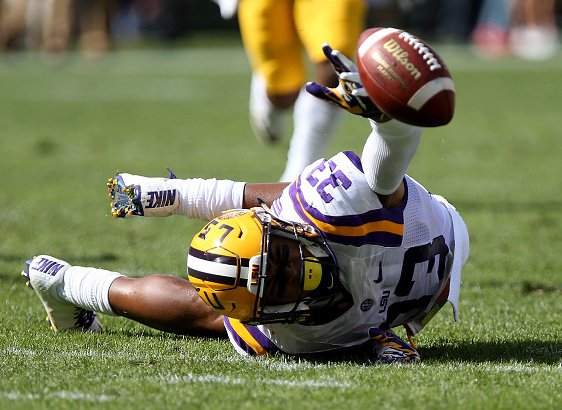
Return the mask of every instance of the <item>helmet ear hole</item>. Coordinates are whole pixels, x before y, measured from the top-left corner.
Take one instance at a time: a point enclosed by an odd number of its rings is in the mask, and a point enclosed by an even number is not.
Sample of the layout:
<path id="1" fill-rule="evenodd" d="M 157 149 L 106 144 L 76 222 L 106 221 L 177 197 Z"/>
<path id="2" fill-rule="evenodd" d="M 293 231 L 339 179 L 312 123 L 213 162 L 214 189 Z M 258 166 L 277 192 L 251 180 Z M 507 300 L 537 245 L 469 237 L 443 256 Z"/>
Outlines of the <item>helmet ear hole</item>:
<path id="1" fill-rule="evenodd" d="M 249 276 L 247 282 L 247 287 L 248 291 L 254 295 L 258 295 L 260 298 L 263 296 L 264 284 L 266 274 L 266 270 L 265 261 L 267 261 L 267 253 L 259 254 L 252 257 L 249 262 Z"/>
<path id="2" fill-rule="evenodd" d="M 303 285 L 303 290 L 308 291 L 312 291 L 317 289 L 322 279 L 322 267 L 319 260 L 314 257 L 309 257 L 304 260 L 304 269 L 303 276 L 304 274 Z"/>

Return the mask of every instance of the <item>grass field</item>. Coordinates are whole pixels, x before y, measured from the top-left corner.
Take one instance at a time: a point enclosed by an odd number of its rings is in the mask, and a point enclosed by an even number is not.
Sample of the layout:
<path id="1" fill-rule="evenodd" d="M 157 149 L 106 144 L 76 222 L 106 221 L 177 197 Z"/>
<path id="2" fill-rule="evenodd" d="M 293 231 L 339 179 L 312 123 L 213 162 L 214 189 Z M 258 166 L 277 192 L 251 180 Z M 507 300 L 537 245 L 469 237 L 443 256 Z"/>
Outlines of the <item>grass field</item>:
<path id="1" fill-rule="evenodd" d="M 288 141 L 277 147 L 261 146 L 252 136 L 246 116 L 250 74 L 245 56 L 237 41 L 222 47 L 189 46 L 181 49 L 120 51 L 92 64 L 73 54 L 61 65 L 46 65 L 35 55 L 0 56 L 0 176 L 3 195 L 0 204 L 0 409 L 131 409 L 258 409 L 370 409 L 374 408 L 553 409 L 562 407 L 562 139 L 560 132 L 562 81 L 562 55 L 543 63 L 508 60 L 488 62 L 477 59 L 468 49 L 439 47 L 449 65 L 457 84 L 457 113 L 448 127 L 428 130 L 409 173 L 432 191 L 446 196 L 464 216 L 471 234 L 471 256 L 464 272 L 459 323 L 453 323 L 451 306 L 446 306 L 416 339 L 425 363 L 412 367 L 371 365 L 352 357 L 241 359 L 225 341 L 178 337 L 158 332 L 118 317 L 103 317 L 105 334 L 52 334 L 38 299 L 19 275 L 26 258 L 45 252 L 76 264 L 98 266 L 139 277 L 156 271 L 185 276 L 185 248 L 202 222 L 177 218 L 116 221 L 110 217 L 104 182 L 118 170 L 156 176 L 170 168 L 180 177 L 219 177 L 258 182 L 278 179 L 283 167 Z M 369 129 L 364 120 L 347 116 L 327 154 L 343 149 L 360 150 Z"/>

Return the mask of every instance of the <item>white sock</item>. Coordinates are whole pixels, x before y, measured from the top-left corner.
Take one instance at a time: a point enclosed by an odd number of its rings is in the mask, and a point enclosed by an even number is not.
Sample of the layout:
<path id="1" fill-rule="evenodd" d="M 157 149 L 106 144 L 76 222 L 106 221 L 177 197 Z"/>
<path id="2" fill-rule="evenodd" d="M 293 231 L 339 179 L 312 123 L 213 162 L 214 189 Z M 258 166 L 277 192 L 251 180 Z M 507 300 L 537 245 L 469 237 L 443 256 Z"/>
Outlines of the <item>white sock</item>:
<path id="1" fill-rule="evenodd" d="M 317 98 L 311 95 L 303 89 L 300 93 L 294 107 L 294 129 L 288 153 L 288 158 L 285 169 L 280 179 L 283 182 L 289 182 L 295 179 L 302 171 L 309 164 L 325 155 L 326 148 L 331 141 L 336 127 L 341 119 L 342 109 L 332 104 Z"/>
<path id="2" fill-rule="evenodd" d="M 114 280 L 123 275 L 119 273 L 96 268 L 75 266 L 71 266 L 64 272 L 63 289 L 59 289 L 59 296 L 64 300 L 84 309 L 107 314 L 115 315 L 109 303 L 109 289 Z"/>
<path id="3" fill-rule="evenodd" d="M 236 182 L 228 180 L 206 179 L 189 179 L 184 181 L 180 190 L 180 204 L 178 212 L 191 218 L 210 220 L 218 216 L 223 212 L 232 209 L 242 209 L 243 201 L 245 182 Z"/>
<path id="4" fill-rule="evenodd" d="M 286 108 L 283 109 L 274 107 L 267 93 L 266 83 L 264 77 L 257 73 L 253 73 L 251 82 L 249 106 L 250 120 L 251 127 L 258 138 L 270 142 L 274 142 L 283 138 L 286 133 L 289 120 L 290 109 Z"/>
<path id="5" fill-rule="evenodd" d="M 385 195 L 393 193 L 401 182 L 418 148 L 423 130 L 424 129 L 406 124 L 394 120 L 383 123 L 377 123 L 370 120 L 373 130 L 365 144 L 361 158 L 364 172 L 368 183 L 372 190 L 380 194 Z"/>

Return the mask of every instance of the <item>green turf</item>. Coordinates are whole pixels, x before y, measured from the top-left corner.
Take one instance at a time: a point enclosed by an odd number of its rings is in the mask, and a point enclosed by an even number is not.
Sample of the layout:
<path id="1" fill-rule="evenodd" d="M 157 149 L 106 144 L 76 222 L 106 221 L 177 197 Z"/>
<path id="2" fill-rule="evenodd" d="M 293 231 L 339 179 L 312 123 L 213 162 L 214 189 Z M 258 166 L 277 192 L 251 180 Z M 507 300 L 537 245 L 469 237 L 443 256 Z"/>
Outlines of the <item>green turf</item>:
<path id="1" fill-rule="evenodd" d="M 215 177 L 254 181 L 277 180 L 283 168 L 288 141 L 277 147 L 262 146 L 253 138 L 247 119 L 247 99 L 250 78 L 249 65 L 238 43 L 225 47 L 119 51 L 98 62 L 87 62 L 73 53 L 62 64 L 47 64 L 35 55 L 0 56 L 0 170 L 2 193 L 0 208 L 0 409 L 230 408 L 235 409 L 502 408 L 506 409 L 561 408 L 562 305 L 561 300 L 562 276 L 562 139 L 559 134 L 562 56 L 541 64 L 512 60 L 488 62 L 475 58 L 468 49 L 442 48 L 457 84 L 457 113 L 448 127 L 428 130 L 409 172 L 430 190 L 445 195 L 463 213 L 471 234 L 471 257 L 465 270 L 460 306 L 461 323 L 453 323 L 451 307 L 445 307 L 416 339 L 425 363 L 416 367 L 380 366 L 359 362 L 358 357 L 250 360 L 239 358 L 225 341 L 174 337 L 116 317 L 102 317 L 107 331 L 100 335 L 51 333 L 39 302 L 19 274 L 26 259 L 38 253 L 52 254 L 76 264 L 98 266 L 137 276 L 159 271 L 184 276 L 187 243 L 202 223 L 179 218 L 115 221 L 109 216 L 105 180 L 117 171 L 164 176 L 168 166 L 180 177 Z M 347 116 L 328 152 L 344 149 L 360 150 L 369 128 L 363 119 Z"/>

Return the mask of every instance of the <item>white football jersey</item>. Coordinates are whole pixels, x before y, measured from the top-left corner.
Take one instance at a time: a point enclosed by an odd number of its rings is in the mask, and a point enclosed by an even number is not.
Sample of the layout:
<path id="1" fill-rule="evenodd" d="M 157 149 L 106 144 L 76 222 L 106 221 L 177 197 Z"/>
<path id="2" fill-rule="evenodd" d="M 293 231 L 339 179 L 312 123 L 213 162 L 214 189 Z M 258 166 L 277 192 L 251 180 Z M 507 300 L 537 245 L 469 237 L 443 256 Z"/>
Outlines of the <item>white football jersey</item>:
<path id="1" fill-rule="evenodd" d="M 288 186 L 272 207 L 273 212 L 283 219 L 302 222 L 313 225 L 322 231 L 328 239 L 339 264 L 341 281 L 353 297 L 353 306 L 341 316 L 326 324 L 311 326 L 296 324 L 272 324 L 258 326 L 259 330 L 285 353 L 300 353 L 317 352 L 361 344 L 369 340 L 369 329 L 374 327 L 386 329 L 408 324 L 413 333 L 421 329 L 425 323 L 442 305 L 450 294 L 456 316 L 460 270 L 468 254 L 468 238 L 464 224 L 452 206 L 441 197 L 433 196 L 410 176 L 405 176 L 406 196 L 401 207 L 392 209 L 383 208 L 377 196 L 367 184 L 359 157 L 354 152 L 342 152 L 327 160 L 319 160 L 307 167 L 296 181 Z M 455 252 L 455 238 L 461 242 L 462 254 Z M 457 262 L 452 275 L 453 253 Z M 455 236 L 455 229 L 461 233 Z M 430 312 L 437 305 L 437 310 Z"/>

